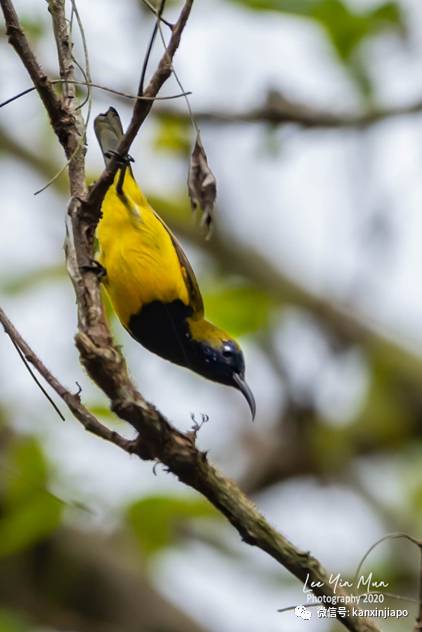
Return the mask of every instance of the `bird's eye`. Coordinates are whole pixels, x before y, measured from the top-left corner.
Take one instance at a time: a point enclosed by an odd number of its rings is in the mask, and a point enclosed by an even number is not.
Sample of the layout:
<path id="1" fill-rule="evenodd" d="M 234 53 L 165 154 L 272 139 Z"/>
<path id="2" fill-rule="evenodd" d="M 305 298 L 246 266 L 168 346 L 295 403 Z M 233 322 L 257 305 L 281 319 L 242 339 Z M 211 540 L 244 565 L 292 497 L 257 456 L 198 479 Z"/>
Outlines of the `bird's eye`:
<path id="1" fill-rule="evenodd" d="M 233 351 L 230 349 L 227 348 L 223 350 L 222 355 L 227 358 L 229 358 L 233 356 Z"/>

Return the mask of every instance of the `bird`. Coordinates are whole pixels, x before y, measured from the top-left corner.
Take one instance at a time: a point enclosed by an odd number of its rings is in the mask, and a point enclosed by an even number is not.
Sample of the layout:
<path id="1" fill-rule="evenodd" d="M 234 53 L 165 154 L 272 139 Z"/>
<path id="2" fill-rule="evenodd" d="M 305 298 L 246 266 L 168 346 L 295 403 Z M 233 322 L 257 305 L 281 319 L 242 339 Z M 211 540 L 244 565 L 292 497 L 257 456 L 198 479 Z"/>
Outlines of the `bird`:
<path id="1" fill-rule="evenodd" d="M 102 202 L 101 217 L 96 230 L 98 249 L 96 259 L 102 272 L 102 282 L 114 310 L 123 326 L 134 339 L 148 350 L 173 363 L 185 367 L 214 382 L 233 387 L 242 393 L 248 403 L 253 420 L 257 411 L 253 394 L 245 379 L 245 360 L 240 346 L 229 334 L 205 319 L 203 299 L 193 270 L 180 244 L 170 229 L 150 205 L 134 177 L 131 165 L 133 158 L 128 155 L 120 155 L 116 152 L 124 132 L 118 112 L 111 106 L 106 112 L 99 114 L 94 121 L 94 128 L 106 165 L 114 158 L 118 164 L 117 172 Z"/>

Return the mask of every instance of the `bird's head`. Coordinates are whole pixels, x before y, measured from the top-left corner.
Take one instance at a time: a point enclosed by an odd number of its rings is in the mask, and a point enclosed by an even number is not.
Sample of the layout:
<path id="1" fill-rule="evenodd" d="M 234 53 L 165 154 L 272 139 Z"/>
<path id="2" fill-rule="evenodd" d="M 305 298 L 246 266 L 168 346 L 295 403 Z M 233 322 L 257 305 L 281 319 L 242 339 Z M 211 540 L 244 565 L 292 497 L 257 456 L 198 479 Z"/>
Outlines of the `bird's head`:
<path id="1" fill-rule="evenodd" d="M 210 380 L 234 387 L 244 395 L 251 410 L 252 418 L 255 418 L 256 407 L 255 400 L 252 392 L 245 380 L 245 364 L 243 354 L 238 343 L 225 332 L 206 320 L 198 320 L 188 319 L 189 339 L 189 358 L 194 370 Z"/>

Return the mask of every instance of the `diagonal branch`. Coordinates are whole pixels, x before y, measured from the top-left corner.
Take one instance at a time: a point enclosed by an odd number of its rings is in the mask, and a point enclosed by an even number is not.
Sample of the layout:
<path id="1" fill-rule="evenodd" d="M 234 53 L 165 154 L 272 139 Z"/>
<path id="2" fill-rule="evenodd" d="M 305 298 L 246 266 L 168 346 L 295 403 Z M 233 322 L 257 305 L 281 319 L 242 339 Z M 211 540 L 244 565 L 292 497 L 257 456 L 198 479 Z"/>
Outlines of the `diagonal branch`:
<path id="1" fill-rule="evenodd" d="M 17 52 L 34 84 L 47 111 L 54 130 L 63 146 L 67 143 L 68 126 L 69 122 L 61 100 L 55 92 L 50 82 L 46 73 L 37 60 L 32 50 L 21 26 L 17 15 L 11 0 L 0 0 L 0 5 L 4 15 L 6 26 L 6 31 L 9 42 Z"/>
<path id="2" fill-rule="evenodd" d="M 115 163 L 110 165 L 86 196 L 84 178 L 84 153 L 81 141 L 83 130 L 73 100 L 48 103 L 61 124 L 66 122 L 68 134 L 58 136 L 70 161 L 69 174 L 72 197 L 68 206 L 66 252 L 67 267 L 74 287 L 78 309 L 78 330 L 76 341 L 82 364 L 90 376 L 109 398 L 112 410 L 139 432 L 138 438 L 129 444 L 123 439 L 109 435 L 80 403 L 77 396 L 71 394 L 53 377 L 25 344 L 7 320 L 3 320 L 29 361 L 33 364 L 74 412 L 76 417 L 99 435 L 146 460 L 158 459 L 180 480 L 205 496 L 229 521 L 237 530 L 244 541 L 262 549 L 304 583 L 311 585 L 316 595 L 333 598 L 335 593 L 328 574 L 310 553 L 299 551 L 262 516 L 234 482 L 226 478 L 209 463 L 206 454 L 196 449 L 194 433 L 183 434 L 171 425 L 152 404 L 147 403 L 130 380 L 124 358 L 114 344 L 104 316 L 100 293 L 98 276 L 92 261 L 94 236 L 102 201 L 116 169 Z M 193 0 L 186 1 L 174 27 L 166 50 L 143 95 L 138 96 L 154 97 L 171 73 L 171 63 L 190 13 Z M 0 0 L 9 33 L 20 29 L 21 38 L 10 40 L 27 68 L 36 60 L 21 43 L 26 42 L 10 0 Z M 128 129 L 118 149 L 119 153 L 126 153 L 152 106 L 152 101 L 137 100 Z M 349 612 L 345 618 L 338 617 L 340 622 L 353 632 L 376 632 L 376 625 Z M 64 13 L 64 0 L 50 1 L 50 11 L 59 6 L 53 20 L 56 39 L 67 35 Z M 38 71 L 30 75 L 41 96 L 44 84 Z M 66 47 L 59 44 L 59 55 L 68 55 Z M 73 80 L 71 67 L 66 65 L 68 81 Z"/>
<path id="3" fill-rule="evenodd" d="M 167 47 L 146 89 L 142 91 L 142 81 L 140 84 L 137 97 L 148 97 L 148 100 L 137 100 L 134 107 L 131 120 L 127 130 L 119 145 L 117 152 L 122 155 L 128 153 L 132 143 L 154 104 L 152 98 L 156 96 L 163 85 L 170 75 L 172 67 L 172 60 L 179 46 L 182 33 L 189 17 L 194 0 L 186 0 L 178 19 L 172 29 L 172 33 Z M 113 159 L 109 164 L 90 191 L 85 204 L 94 219 L 98 217 L 98 211 L 106 192 L 112 181 L 117 169 L 117 160 Z"/>
<path id="4" fill-rule="evenodd" d="M 79 394 L 73 394 L 58 381 L 22 337 L 0 306 L 0 321 L 5 331 L 12 341 L 21 352 L 28 363 L 30 363 L 65 403 L 78 421 L 81 422 L 85 429 L 101 438 L 113 443 L 128 452 L 131 452 L 130 446 L 132 442 L 124 438 L 100 423 L 90 411 L 84 407 L 80 400 Z"/>
<path id="5" fill-rule="evenodd" d="M 123 418 L 139 428 L 142 438 L 135 441 L 129 441 L 104 426 L 81 404 L 79 395 L 70 393 L 51 373 L 22 337 L 0 307 L 0 320 L 6 332 L 38 372 L 63 400 L 75 416 L 87 430 L 129 452 L 137 454 L 141 459 L 148 460 L 157 458 L 169 468 L 178 478 L 204 495 L 222 512 L 238 531 L 244 541 L 265 551 L 302 581 L 318 587 L 312 589 L 316 595 L 327 597 L 339 596 L 344 593 L 334 589 L 327 573 L 310 553 L 299 551 L 270 525 L 234 482 L 226 478 L 208 462 L 206 454 L 196 449 L 194 433 L 182 434 L 170 425 L 160 413 L 145 403 L 135 391 L 123 393 L 126 398 L 124 402 L 114 398 L 112 402 L 114 410 Z M 377 628 L 367 620 L 349 615 L 340 619 L 348 629 L 357 632 L 376 632 Z M 121 390 L 132 387 L 128 381 L 124 382 L 120 374 Z"/>

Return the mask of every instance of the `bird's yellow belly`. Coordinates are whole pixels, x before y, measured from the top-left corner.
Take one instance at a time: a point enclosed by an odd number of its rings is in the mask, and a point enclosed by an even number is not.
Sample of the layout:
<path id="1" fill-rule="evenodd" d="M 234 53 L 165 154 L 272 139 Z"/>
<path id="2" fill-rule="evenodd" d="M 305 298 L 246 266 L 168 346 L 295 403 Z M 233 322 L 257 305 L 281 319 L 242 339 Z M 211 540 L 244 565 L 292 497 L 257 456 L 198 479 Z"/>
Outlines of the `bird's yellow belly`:
<path id="1" fill-rule="evenodd" d="M 142 209 L 139 218 L 117 218 L 105 213 L 99 225 L 97 233 L 100 245 L 100 262 L 106 271 L 105 286 L 117 315 L 126 327 L 132 315 L 139 313 L 143 305 L 156 301 L 167 303 L 180 299 L 184 304 L 188 304 L 188 294 L 179 261 L 170 236 L 161 223 L 149 209 Z"/>

